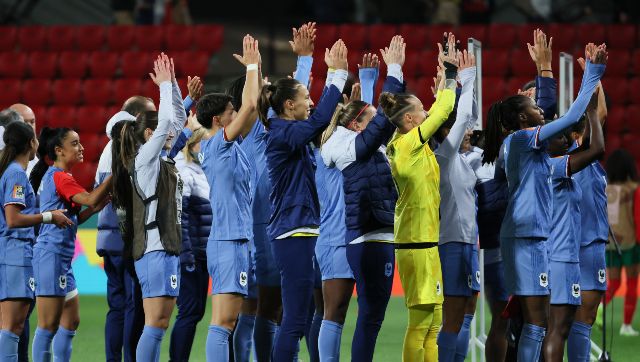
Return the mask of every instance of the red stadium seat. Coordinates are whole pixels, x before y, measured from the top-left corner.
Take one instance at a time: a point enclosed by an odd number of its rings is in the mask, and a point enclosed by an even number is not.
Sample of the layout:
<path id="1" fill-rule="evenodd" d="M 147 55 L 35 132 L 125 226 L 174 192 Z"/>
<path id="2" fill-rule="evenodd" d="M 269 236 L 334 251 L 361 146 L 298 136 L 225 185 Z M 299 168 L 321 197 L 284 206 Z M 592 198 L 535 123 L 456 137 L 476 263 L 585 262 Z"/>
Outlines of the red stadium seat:
<path id="1" fill-rule="evenodd" d="M 210 59 L 209 53 L 202 51 L 189 51 L 185 52 L 176 53 L 174 61 L 177 75 L 190 76 L 197 76 L 204 78 L 208 72 L 209 61 Z"/>
<path id="2" fill-rule="evenodd" d="M 77 120 L 76 125 L 76 129 L 82 133 L 92 133 L 97 134 L 105 131 L 105 126 L 110 116 L 107 112 L 107 108 L 103 106 L 90 106 L 78 107 L 76 115 Z"/>
<path id="3" fill-rule="evenodd" d="M 178 51 L 182 51 L 191 50 L 193 43 L 193 26 L 177 25 L 169 25 L 165 31 L 165 42 L 167 51 L 172 52 Z"/>
<path id="4" fill-rule="evenodd" d="M 428 31 L 427 48 L 438 50 L 437 43 L 442 43 L 443 39 L 443 32 L 449 32 L 454 31 L 454 34 L 456 34 L 453 26 L 449 25 L 431 25 L 428 27 Z"/>
<path id="5" fill-rule="evenodd" d="M 27 54 L 20 52 L 5 52 L 0 54 L 0 77 L 5 78 L 21 78 L 25 76 L 28 68 L 28 63 Z"/>
<path id="6" fill-rule="evenodd" d="M 52 86 L 53 100 L 54 104 L 59 105 L 76 105 L 81 103 L 82 99 L 82 83 L 80 79 L 60 79 L 54 81 Z"/>
<path id="7" fill-rule="evenodd" d="M 206 51 L 210 53 L 213 53 L 217 51 L 221 48 L 223 41 L 224 31 L 224 27 L 220 25 L 199 25 L 193 26 L 194 34 L 194 42 L 196 46 L 196 50 L 202 51 Z"/>
<path id="8" fill-rule="evenodd" d="M 95 79 L 89 79 L 84 81 L 83 86 L 83 95 L 84 103 L 88 105 L 102 105 L 111 104 L 113 97 L 113 92 L 112 83 L 111 79 L 93 78 Z"/>
<path id="9" fill-rule="evenodd" d="M 51 52 L 34 52 L 30 53 L 28 62 L 29 66 L 29 73 L 32 78 L 52 78 L 55 76 L 57 68 L 57 53 Z"/>
<path id="10" fill-rule="evenodd" d="M 17 43 L 16 38 L 17 38 L 18 28 L 13 26 L 2 26 L 0 29 L 0 48 L 4 51 L 9 51 L 15 49 Z"/>
<path id="11" fill-rule="evenodd" d="M 428 108 L 432 102 L 433 96 L 431 92 L 430 88 L 432 84 L 432 78 L 428 77 L 420 77 L 418 78 L 413 78 L 407 79 L 407 91 L 415 95 L 419 99 L 423 102 L 425 108 L 428 109 Z"/>
<path id="12" fill-rule="evenodd" d="M 419 69 L 421 59 L 420 56 L 421 53 L 419 51 L 411 50 L 407 49 L 405 58 L 405 62 L 402 68 L 403 74 L 405 77 L 410 78 L 416 77 L 418 73 L 418 67 Z"/>
<path id="13" fill-rule="evenodd" d="M 553 37 L 552 48 L 557 55 L 560 52 L 567 52 L 571 53 L 576 47 L 580 47 L 584 48 L 584 44 L 576 42 L 576 28 L 574 24 L 549 24 L 547 34 L 547 40 L 549 41 L 551 37 Z M 533 38 L 528 42 L 533 46 Z"/>
<path id="14" fill-rule="evenodd" d="M 112 51 L 123 51 L 131 49 L 134 43 L 135 31 L 135 26 L 123 25 L 116 26 L 111 26 L 107 28 L 107 37 L 108 49 Z"/>
<path id="15" fill-rule="evenodd" d="M 315 51 L 320 51 L 320 50 L 324 53 L 324 49 L 330 49 L 331 47 L 338 38 L 338 27 L 333 24 L 319 24 L 316 26 L 317 28 L 315 44 Z"/>
<path id="16" fill-rule="evenodd" d="M 418 75 L 422 76 L 433 77 L 436 75 L 437 70 L 436 68 L 438 64 L 437 57 L 438 53 L 437 50 L 425 50 L 420 53 L 419 58 L 420 60 L 418 64 Z"/>
<path id="17" fill-rule="evenodd" d="M 621 49 L 617 50 L 613 49 L 609 51 L 607 65 L 607 77 L 612 76 L 626 76 L 631 72 L 631 66 L 630 61 L 631 59 L 629 51 L 626 49 Z"/>
<path id="18" fill-rule="evenodd" d="M 636 26 L 629 24 L 613 24 L 611 25 L 607 25 L 606 32 L 606 40 L 607 46 L 613 49 L 630 49 L 635 48 L 636 44 Z"/>
<path id="19" fill-rule="evenodd" d="M 88 54 L 83 52 L 65 52 L 60 55 L 59 62 L 59 68 L 61 77 L 66 78 L 82 78 L 86 75 L 88 67 Z"/>
<path id="20" fill-rule="evenodd" d="M 576 31 L 576 36 L 577 46 L 583 49 L 586 44 L 591 42 L 597 45 L 604 43 L 606 41 L 605 30 L 605 26 L 601 24 L 588 23 L 588 24 L 566 25 L 571 27 L 575 27 Z"/>
<path id="21" fill-rule="evenodd" d="M 150 51 L 159 52 L 164 49 L 164 28 L 161 26 L 137 26 L 135 32 L 135 42 L 139 51 Z"/>
<path id="22" fill-rule="evenodd" d="M 28 79 L 23 81 L 22 88 L 22 97 L 23 103 L 31 105 L 46 105 L 50 103 L 51 99 L 51 81 L 48 79 Z"/>
<path id="23" fill-rule="evenodd" d="M 130 51 L 122 54 L 121 57 L 121 66 L 122 76 L 125 77 L 131 78 L 148 76 L 149 73 L 153 71 L 153 62 L 156 56 L 150 53 L 134 51 Z"/>
<path id="24" fill-rule="evenodd" d="M 399 34 L 402 35 L 407 45 L 407 50 L 418 51 L 423 49 L 428 46 L 427 41 L 428 30 L 426 25 L 418 24 L 404 24 L 399 26 Z"/>
<path id="25" fill-rule="evenodd" d="M 632 69 L 632 73 L 637 76 L 640 76 L 640 49 L 637 49 L 632 52 L 631 60 L 630 58 L 631 63 L 630 66 Z"/>
<path id="26" fill-rule="evenodd" d="M 514 76 L 529 76 L 534 77 L 537 73 L 536 67 L 531 58 L 527 49 L 516 48 L 511 51 L 510 60 L 510 64 L 511 74 Z M 493 59 L 488 58 L 483 54 L 484 59 L 487 59 L 483 63 L 483 67 L 486 62 L 491 62 Z"/>
<path id="27" fill-rule="evenodd" d="M 398 35 L 397 29 L 395 25 L 383 24 L 377 24 L 373 25 L 370 25 L 368 31 L 368 48 L 373 52 L 378 53 L 379 49 L 383 49 L 383 48 L 388 46 L 390 41 L 394 35 Z"/>
<path id="28" fill-rule="evenodd" d="M 87 147 L 83 152 L 84 158 L 84 162 L 78 164 L 73 168 L 72 173 L 75 180 L 83 187 L 88 191 L 92 190 L 95 182 L 95 174 L 97 167 L 97 162 L 92 162 L 88 160 L 88 151 L 93 152 L 93 150 L 90 151 Z M 84 148 L 84 142 L 81 136 L 80 141 Z"/>
<path id="29" fill-rule="evenodd" d="M 150 79 L 145 79 L 141 81 L 141 88 L 139 94 L 148 97 L 152 99 L 155 104 L 159 106 L 159 87 Z M 182 94 L 183 98 L 186 97 L 186 94 Z"/>
<path id="30" fill-rule="evenodd" d="M 102 50 L 105 44 L 106 36 L 106 30 L 104 26 L 98 25 L 89 25 L 85 26 L 80 26 L 76 27 L 77 35 L 76 41 L 78 50 L 83 51 L 93 51 Z"/>
<path id="31" fill-rule="evenodd" d="M 518 89 L 522 90 L 523 86 L 530 81 L 534 80 L 535 79 L 535 75 L 531 77 L 513 77 L 508 80 L 506 84 L 506 87 L 505 92 L 509 95 L 513 95 L 517 94 Z"/>
<path id="32" fill-rule="evenodd" d="M 327 69 L 326 62 L 325 64 L 324 58 L 325 48 L 318 48 L 316 45 L 313 56 L 314 60 L 312 66 L 312 75 L 316 78 L 322 77 L 322 78 L 326 77 Z"/>
<path id="33" fill-rule="evenodd" d="M 482 65 L 483 67 L 483 75 L 494 76 L 506 76 L 509 70 L 510 60 L 510 51 L 506 49 L 489 49 L 487 50 L 483 50 L 483 60 L 485 60 Z"/>
<path id="34" fill-rule="evenodd" d="M 21 80 L 17 79 L 0 79 L 0 89 L 3 89 L 0 93 L 0 107 L 3 108 L 12 104 L 20 102 L 21 98 Z"/>
<path id="35" fill-rule="evenodd" d="M 506 91 L 506 85 L 503 78 L 499 77 L 484 77 L 482 84 L 482 92 L 483 102 L 485 105 L 489 105 L 499 100 L 503 99 L 506 95 L 511 93 Z"/>
<path id="36" fill-rule="evenodd" d="M 34 113 L 36 117 L 36 133 L 40 131 L 42 126 L 46 125 L 47 109 L 47 107 L 38 105 L 30 105 L 30 107 Z"/>
<path id="37" fill-rule="evenodd" d="M 64 51 L 75 50 L 76 44 L 76 30 L 74 26 L 51 26 L 47 28 L 47 36 L 48 50 L 51 51 L 57 51 L 55 52 Z"/>
<path id="38" fill-rule="evenodd" d="M 113 84 L 114 96 L 114 100 L 116 105 L 120 105 L 127 99 L 132 96 L 141 94 L 141 80 L 137 78 L 133 79 L 128 79 L 119 79 L 115 80 Z"/>
<path id="39" fill-rule="evenodd" d="M 325 83 L 325 78 L 323 77 L 318 77 L 316 78 L 314 77 L 311 87 L 310 92 L 310 96 L 313 101 L 317 103 L 320 99 Z"/>
<path id="40" fill-rule="evenodd" d="M 492 48 L 501 48 L 510 49 L 514 47 L 520 47 L 523 45 L 517 42 L 517 37 L 516 26 L 511 24 L 490 24 L 488 27 L 488 45 Z"/>
<path id="41" fill-rule="evenodd" d="M 613 107 L 608 111 L 607 118 L 605 125 L 605 131 L 607 132 L 607 136 L 614 134 L 616 135 L 622 131 L 627 117 L 625 107 Z M 611 147 L 607 142 L 607 148 Z"/>
<path id="42" fill-rule="evenodd" d="M 76 125 L 76 108 L 72 106 L 52 106 L 54 107 L 49 107 L 48 114 L 49 121 L 48 124 L 54 127 L 63 127 L 74 128 Z"/>
<path id="43" fill-rule="evenodd" d="M 46 49 L 46 35 L 47 29 L 42 26 L 25 26 L 18 29 L 18 38 L 19 46 L 22 51 L 41 51 Z"/>
<path id="44" fill-rule="evenodd" d="M 629 100 L 631 104 L 640 104 L 640 92 L 637 90 L 640 90 L 640 77 L 636 77 L 629 80 Z"/>
<path id="45" fill-rule="evenodd" d="M 457 30 L 454 31 L 456 38 L 460 42 L 459 49 L 466 49 L 467 47 L 468 38 L 473 38 L 482 42 L 483 44 L 487 42 L 487 29 L 485 25 L 460 25 Z M 494 47 L 491 45 L 492 49 Z"/>
<path id="46" fill-rule="evenodd" d="M 615 105 L 624 105 L 628 103 L 628 94 L 630 90 L 626 77 L 613 77 L 607 76 L 602 79 L 602 83 L 606 94 L 610 102 Z"/>
<path id="47" fill-rule="evenodd" d="M 353 51 L 360 51 L 366 49 L 367 34 L 368 28 L 367 26 L 360 24 L 343 24 L 338 27 L 339 38 L 343 40 L 348 48 Z"/>
<path id="48" fill-rule="evenodd" d="M 353 72 L 357 73 L 358 71 L 358 64 L 362 63 L 362 56 L 361 52 L 349 52 L 347 58 L 349 69 L 349 71 L 353 73 Z"/>
<path id="49" fill-rule="evenodd" d="M 89 58 L 89 66 L 91 77 L 106 77 L 110 78 L 115 76 L 118 69 L 119 61 L 119 54 L 112 52 L 101 52 L 97 51 L 92 53 Z"/>

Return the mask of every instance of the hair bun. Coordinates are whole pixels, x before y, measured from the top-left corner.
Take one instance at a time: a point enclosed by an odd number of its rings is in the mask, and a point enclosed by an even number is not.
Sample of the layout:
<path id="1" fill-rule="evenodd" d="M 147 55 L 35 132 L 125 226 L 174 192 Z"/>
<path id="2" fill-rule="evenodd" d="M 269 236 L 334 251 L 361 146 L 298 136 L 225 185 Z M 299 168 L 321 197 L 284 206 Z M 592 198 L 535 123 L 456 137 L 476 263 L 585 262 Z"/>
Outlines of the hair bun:
<path id="1" fill-rule="evenodd" d="M 389 110 L 395 106 L 397 102 L 394 94 L 388 92 L 384 92 L 380 94 L 379 99 L 379 104 L 385 111 Z"/>

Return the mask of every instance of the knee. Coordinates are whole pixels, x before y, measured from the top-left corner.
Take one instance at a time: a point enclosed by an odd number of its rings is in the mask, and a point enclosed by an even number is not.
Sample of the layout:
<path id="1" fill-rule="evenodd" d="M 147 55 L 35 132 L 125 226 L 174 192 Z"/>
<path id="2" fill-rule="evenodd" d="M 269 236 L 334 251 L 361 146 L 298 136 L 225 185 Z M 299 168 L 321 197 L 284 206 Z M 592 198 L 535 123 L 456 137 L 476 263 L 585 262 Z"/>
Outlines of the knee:
<path id="1" fill-rule="evenodd" d="M 236 325 L 237 319 L 233 318 L 224 318 L 215 322 L 214 324 L 232 331 L 234 330 Z"/>
<path id="2" fill-rule="evenodd" d="M 78 329 L 80 323 L 80 319 L 79 316 L 75 318 L 72 318 L 64 323 L 63 327 L 68 330 L 74 331 Z"/>
<path id="3" fill-rule="evenodd" d="M 13 333 L 19 336 L 21 336 L 24 330 L 24 322 L 20 323 L 11 323 L 9 326 L 9 330 Z"/>

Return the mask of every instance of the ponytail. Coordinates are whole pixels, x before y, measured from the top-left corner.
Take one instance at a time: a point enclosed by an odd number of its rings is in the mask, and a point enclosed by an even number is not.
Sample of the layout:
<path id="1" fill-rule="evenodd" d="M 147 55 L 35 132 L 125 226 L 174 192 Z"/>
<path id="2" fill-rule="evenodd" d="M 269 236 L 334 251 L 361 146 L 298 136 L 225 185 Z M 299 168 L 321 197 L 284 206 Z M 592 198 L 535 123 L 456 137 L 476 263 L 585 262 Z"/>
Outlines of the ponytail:
<path id="1" fill-rule="evenodd" d="M 262 87 L 258 101 L 257 106 L 258 110 L 259 118 L 263 125 L 268 129 L 270 125 L 268 118 L 268 111 L 271 106 L 270 97 L 276 90 L 275 86 L 271 84 L 267 84 Z"/>
<path id="2" fill-rule="evenodd" d="M 504 139 L 505 135 L 520 129 L 518 118 L 520 113 L 523 112 L 529 102 L 531 102 L 530 98 L 522 95 L 509 96 L 502 101 L 498 101 L 491 105 L 487 118 L 487 129 L 484 131 L 485 145 L 482 164 L 493 163 L 498 157 L 499 151 Z"/>
<path id="3" fill-rule="evenodd" d="M 32 171 L 30 175 L 30 180 L 34 193 L 38 191 L 43 177 L 49 166 L 47 162 L 47 156 L 53 163 L 57 158 L 54 148 L 63 146 L 63 142 L 67 134 L 72 131 L 70 128 L 55 128 L 43 127 L 40 134 L 39 141 L 39 145 L 37 153 L 39 159 Z"/>
<path id="4" fill-rule="evenodd" d="M 281 116 L 284 112 L 284 105 L 285 101 L 295 99 L 302 84 L 294 78 L 282 78 L 272 84 L 263 86 L 258 103 L 258 107 L 259 117 L 264 126 L 268 129 L 270 124 L 268 117 L 269 108 L 272 108 L 276 115 Z"/>
<path id="5" fill-rule="evenodd" d="M 387 117 L 396 127 L 400 128 L 403 124 L 402 120 L 406 112 L 409 111 L 412 105 L 408 102 L 414 96 L 410 94 L 394 94 L 387 92 L 382 92 L 379 97 L 378 103 Z"/>
<path id="6" fill-rule="evenodd" d="M 335 131 L 338 126 L 346 127 L 354 120 L 359 123 L 363 121 L 362 116 L 367 108 L 371 105 L 361 100 L 354 100 L 345 105 L 346 104 L 339 103 L 336 108 L 329 124 L 322 134 L 320 145 L 324 145 Z"/>
<path id="7" fill-rule="evenodd" d="M 12 122 L 6 126 L 3 136 L 3 140 L 5 145 L 4 149 L 0 153 L 0 175 L 2 175 L 9 165 L 15 160 L 17 156 L 29 151 L 31 145 L 31 141 L 36 137 L 33 128 L 22 122 Z"/>

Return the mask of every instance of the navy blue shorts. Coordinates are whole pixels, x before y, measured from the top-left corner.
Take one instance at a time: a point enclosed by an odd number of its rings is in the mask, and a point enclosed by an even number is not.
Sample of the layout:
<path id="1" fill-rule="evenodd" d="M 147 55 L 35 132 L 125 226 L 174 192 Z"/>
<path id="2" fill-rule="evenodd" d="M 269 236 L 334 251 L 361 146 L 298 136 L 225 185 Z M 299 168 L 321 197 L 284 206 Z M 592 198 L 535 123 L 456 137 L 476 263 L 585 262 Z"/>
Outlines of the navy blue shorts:
<path id="1" fill-rule="evenodd" d="M 181 272 L 179 256 L 170 255 L 163 251 L 153 251 L 145 254 L 139 260 L 135 261 L 135 270 L 141 286 L 142 294 L 142 298 L 149 298 L 166 296 L 175 297 L 179 296 L 180 278 L 180 272 Z"/>
<path id="2" fill-rule="evenodd" d="M 581 305 L 580 270 L 579 262 L 571 262 L 549 261 L 550 270 L 549 275 L 551 294 L 550 304 L 557 305 L 569 304 L 570 305 Z"/>
<path id="3" fill-rule="evenodd" d="M 525 296 L 549 295 L 549 288 L 547 243 L 546 239 L 501 238 L 501 250 L 504 264 L 506 288 L 511 295 Z"/>
<path id="4" fill-rule="evenodd" d="M 212 294 L 220 294 L 235 293 L 247 296 L 249 287 L 249 243 L 245 240 L 241 241 L 233 240 L 209 240 L 207 244 L 207 267 L 212 280 Z"/>
<path id="5" fill-rule="evenodd" d="M 601 241 L 595 241 L 580 248 L 579 262 L 580 266 L 580 286 L 583 291 L 589 291 L 593 290 L 600 291 L 606 291 L 607 286 L 606 279 L 606 272 L 605 251 L 606 243 Z"/>
<path id="6" fill-rule="evenodd" d="M 477 249 L 474 253 L 475 248 L 473 244 L 458 242 L 448 242 L 438 246 L 443 278 L 443 287 L 445 296 L 464 296 L 468 297 L 472 295 L 474 291 L 479 291 L 480 272 L 479 271 Z"/>

